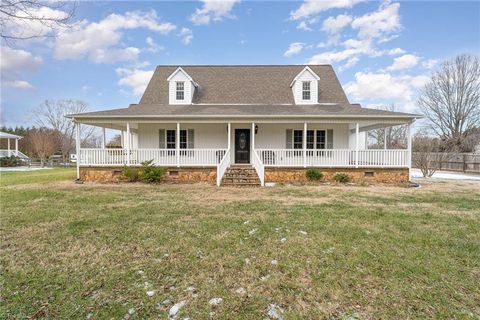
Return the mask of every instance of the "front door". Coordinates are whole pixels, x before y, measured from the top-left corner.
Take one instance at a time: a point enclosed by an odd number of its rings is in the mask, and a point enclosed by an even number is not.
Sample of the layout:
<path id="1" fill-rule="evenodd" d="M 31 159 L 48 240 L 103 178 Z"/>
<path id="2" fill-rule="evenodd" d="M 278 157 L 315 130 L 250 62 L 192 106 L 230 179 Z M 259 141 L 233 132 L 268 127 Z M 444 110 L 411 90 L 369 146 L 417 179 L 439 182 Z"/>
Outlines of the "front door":
<path id="1" fill-rule="evenodd" d="M 250 163 L 250 129 L 235 129 L 235 163 Z"/>

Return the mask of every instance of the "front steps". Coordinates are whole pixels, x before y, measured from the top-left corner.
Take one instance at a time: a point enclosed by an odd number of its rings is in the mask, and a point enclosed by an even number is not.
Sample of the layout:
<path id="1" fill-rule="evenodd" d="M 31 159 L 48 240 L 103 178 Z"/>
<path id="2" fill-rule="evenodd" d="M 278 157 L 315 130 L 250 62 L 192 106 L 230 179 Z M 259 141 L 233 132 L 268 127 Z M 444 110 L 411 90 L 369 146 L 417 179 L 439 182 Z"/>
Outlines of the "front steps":
<path id="1" fill-rule="evenodd" d="M 255 169 L 250 165 L 231 165 L 226 171 L 222 179 L 221 186 L 260 186 L 260 180 L 257 174 Z"/>

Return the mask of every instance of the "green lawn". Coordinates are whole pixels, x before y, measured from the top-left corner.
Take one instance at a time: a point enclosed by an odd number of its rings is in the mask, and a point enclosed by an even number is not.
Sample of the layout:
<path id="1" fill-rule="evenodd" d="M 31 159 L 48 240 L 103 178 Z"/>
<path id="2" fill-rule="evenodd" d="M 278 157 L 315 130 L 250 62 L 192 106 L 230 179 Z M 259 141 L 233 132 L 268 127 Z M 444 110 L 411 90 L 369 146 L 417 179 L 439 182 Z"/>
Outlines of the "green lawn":
<path id="1" fill-rule="evenodd" d="M 75 171 L 56 169 L 50 171 L 1 174 L 1 250 L 0 319 L 37 318 L 79 319 L 165 318 L 174 303 L 185 301 L 176 319 L 266 319 L 268 304 L 276 304 L 282 309 L 285 319 L 373 319 L 441 318 L 479 319 L 480 313 L 480 183 L 428 182 L 420 189 L 378 186 L 367 187 L 337 186 L 280 187 L 243 189 L 221 188 L 206 185 L 74 184 Z M 215 296 L 224 300 L 213 307 L 207 302 Z M 146 291 L 155 291 L 151 298 Z"/>

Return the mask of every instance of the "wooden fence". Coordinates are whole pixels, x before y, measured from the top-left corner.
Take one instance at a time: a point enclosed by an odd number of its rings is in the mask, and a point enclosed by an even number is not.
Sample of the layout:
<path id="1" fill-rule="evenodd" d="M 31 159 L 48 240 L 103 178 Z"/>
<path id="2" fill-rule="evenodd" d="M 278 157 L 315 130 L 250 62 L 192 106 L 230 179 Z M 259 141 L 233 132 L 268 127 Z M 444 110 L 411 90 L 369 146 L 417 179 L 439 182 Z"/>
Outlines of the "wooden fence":
<path id="1" fill-rule="evenodd" d="M 464 153 L 451 153 L 440 157 L 442 160 L 440 164 L 439 170 L 452 171 L 464 172 L 469 173 L 480 173 L 480 154 Z M 417 153 L 413 153 L 413 157 L 415 157 Z"/>

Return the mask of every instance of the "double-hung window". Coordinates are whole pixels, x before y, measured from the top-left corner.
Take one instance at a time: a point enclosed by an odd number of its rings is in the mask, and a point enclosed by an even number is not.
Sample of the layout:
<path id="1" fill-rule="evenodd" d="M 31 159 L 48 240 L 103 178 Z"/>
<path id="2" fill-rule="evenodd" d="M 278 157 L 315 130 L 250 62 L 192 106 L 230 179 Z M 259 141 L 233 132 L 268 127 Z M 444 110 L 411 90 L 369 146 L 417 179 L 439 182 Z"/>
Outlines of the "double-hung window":
<path id="1" fill-rule="evenodd" d="M 294 130 L 293 139 L 293 148 L 296 149 L 302 149 L 303 147 L 303 131 L 301 130 Z"/>
<path id="2" fill-rule="evenodd" d="M 176 147 L 176 130 L 167 130 L 166 133 L 166 148 L 169 149 L 175 149 Z"/>
<path id="3" fill-rule="evenodd" d="M 184 100 L 185 96 L 184 91 L 184 82 L 176 82 L 176 100 Z"/>
<path id="4" fill-rule="evenodd" d="M 309 101 L 311 97 L 311 82 L 307 81 L 303 81 L 305 82 L 302 82 L 302 100 Z"/>
<path id="5" fill-rule="evenodd" d="M 317 130 L 316 133 L 316 149 L 326 149 L 326 134 L 325 130 Z"/>

